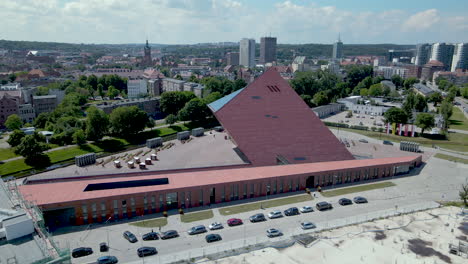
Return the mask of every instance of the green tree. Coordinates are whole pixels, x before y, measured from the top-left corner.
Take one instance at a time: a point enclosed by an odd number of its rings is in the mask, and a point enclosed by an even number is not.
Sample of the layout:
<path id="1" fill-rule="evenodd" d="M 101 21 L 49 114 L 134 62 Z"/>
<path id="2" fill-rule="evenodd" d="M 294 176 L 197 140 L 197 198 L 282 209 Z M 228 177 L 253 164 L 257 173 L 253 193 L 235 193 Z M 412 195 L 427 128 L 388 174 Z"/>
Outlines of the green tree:
<path id="1" fill-rule="evenodd" d="M 182 76 L 179 74 L 177 74 L 174 78 L 178 80 L 183 80 Z"/>
<path id="2" fill-rule="evenodd" d="M 8 79 L 10 82 L 14 82 L 15 81 L 17 76 L 13 73 L 12 73 L 8 75 Z"/>
<path id="3" fill-rule="evenodd" d="M 365 78 L 368 77 L 372 76 L 373 72 L 373 68 L 374 67 L 370 66 L 352 65 L 345 68 L 345 69 L 347 73 L 347 80 L 348 82 L 350 87 L 354 87 Z"/>
<path id="4" fill-rule="evenodd" d="M 22 156 L 26 158 L 32 158 L 41 155 L 44 151 L 48 149 L 48 148 L 45 143 L 42 142 L 43 138 L 37 133 L 32 134 L 34 135 L 27 135 L 22 138 L 20 143 L 15 149 L 15 153 Z"/>
<path id="5" fill-rule="evenodd" d="M 452 102 L 446 99 L 444 99 L 441 104 L 439 110 L 440 114 L 442 115 L 444 124 L 444 130 L 447 130 L 449 127 L 449 120 L 453 113 L 453 107 Z"/>
<path id="6" fill-rule="evenodd" d="M 246 84 L 245 80 L 241 79 L 238 79 L 234 81 L 234 91 L 236 91 L 247 86 L 247 82 Z"/>
<path id="7" fill-rule="evenodd" d="M 93 75 L 88 76 L 86 81 L 87 85 L 91 86 L 93 90 L 96 90 L 97 88 L 98 83 L 98 79 L 95 75 L 91 74 Z"/>
<path id="8" fill-rule="evenodd" d="M 113 86 L 112 85 L 108 87 L 107 96 L 111 99 L 113 99 L 119 95 L 119 90 L 118 90 Z"/>
<path id="9" fill-rule="evenodd" d="M 16 114 L 11 114 L 13 115 L 8 116 L 7 121 L 6 119 L 5 125 L 8 129 L 12 130 L 16 130 L 21 128 L 23 124 L 23 123 L 20 117 Z"/>
<path id="10" fill-rule="evenodd" d="M 330 102 L 325 92 L 321 91 L 317 93 L 313 96 L 313 101 L 315 105 L 319 106 L 328 104 Z"/>
<path id="11" fill-rule="evenodd" d="M 398 88 L 398 87 L 402 87 L 404 82 L 404 80 L 401 76 L 397 75 L 393 75 L 391 78 L 392 83 Z"/>
<path id="12" fill-rule="evenodd" d="M 211 93 L 207 96 L 204 99 L 204 100 L 206 104 L 209 104 L 221 98 L 222 98 L 222 97 L 221 93 L 217 92 L 213 92 Z"/>
<path id="13" fill-rule="evenodd" d="M 107 114 L 102 110 L 93 106 L 88 109 L 87 113 L 86 126 L 86 138 L 90 140 L 95 141 L 101 140 L 103 136 L 107 134 L 109 129 L 109 118 Z"/>
<path id="14" fill-rule="evenodd" d="M 178 119 L 184 121 L 193 121 L 198 122 L 203 121 L 208 117 L 210 113 L 208 108 L 207 106 L 201 99 L 197 98 L 194 98 L 185 104 L 185 106 L 179 111 L 178 115 Z"/>
<path id="15" fill-rule="evenodd" d="M 172 125 L 178 121 L 178 120 L 177 116 L 173 114 L 169 114 L 165 119 L 166 123 L 170 125 Z"/>
<path id="16" fill-rule="evenodd" d="M 161 95 L 160 102 L 160 107 L 163 112 L 167 114 L 176 114 L 184 107 L 187 102 L 196 97 L 192 92 L 179 92 L 175 91 L 177 92 L 165 92 Z"/>
<path id="17" fill-rule="evenodd" d="M 407 79 L 403 82 L 403 87 L 404 85 L 405 89 L 407 89 L 411 88 L 415 83 L 419 83 L 419 80 L 418 79 L 414 77 L 411 77 Z"/>
<path id="18" fill-rule="evenodd" d="M 193 74 L 192 74 L 188 80 L 189 82 L 193 82 L 197 83 L 199 81 L 197 77 Z"/>
<path id="19" fill-rule="evenodd" d="M 462 188 L 459 192 L 459 196 L 460 198 L 463 202 L 465 207 L 468 207 L 468 184 L 462 184 Z"/>
<path id="20" fill-rule="evenodd" d="M 44 113 L 40 113 L 34 120 L 33 123 L 34 127 L 39 128 L 45 128 L 47 122 L 49 118 L 50 114 L 48 113 L 42 112 Z"/>
<path id="21" fill-rule="evenodd" d="M 417 95 L 416 96 L 414 105 L 414 109 L 419 112 L 423 112 L 427 107 L 427 103 L 426 99 L 423 95 L 419 94 Z"/>
<path id="22" fill-rule="evenodd" d="M 416 100 L 416 96 L 413 91 L 409 91 L 403 104 L 403 109 L 406 113 L 409 119 L 411 119 L 413 110 L 415 108 Z"/>
<path id="23" fill-rule="evenodd" d="M 365 97 L 367 97 L 369 94 L 369 90 L 366 88 L 362 88 L 360 91 L 360 96 Z"/>
<path id="24" fill-rule="evenodd" d="M 431 94 L 428 98 L 428 102 L 430 102 L 434 103 L 434 106 L 437 106 L 438 103 L 442 102 L 442 96 L 440 92 L 435 92 Z"/>
<path id="25" fill-rule="evenodd" d="M 434 116 L 428 113 L 421 113 L 417 115 L 415 123 L 416 126 L 422 128 L 421 135 L 423 135 L 425 130 L 433 128 L 435 124 Z"/>
<path id="26" fill-rule="evenodd" d="M 82 145 L 86 143 L 86 137 L 84 131 L 81 129 L 77 129 L 73 134 L 73 143 L 78 145 Z"/>
<path id="27" fill-rule="evenodd" d="M 312 96 L 303 94 L 303 95 L 300 96 L 309 107 L 311 107 L 311 108 L 316 106 L 314 102 L 313 103 L 313 99 Z"/>
<path id="28" fill-rule="evenodd" d="M 135 106 L 128 107 L 119 107 L 113 110 L 110 115 L 110 124 L 112 133 L 123 137 L 128 138 L 135 135 L 141 131 L 145 128 L 149 119 L 146 113 Z"/>
<path id="29" fill-rule="evenodd" d="M 13 133 L 11 133 L 7 141 L 7 142 L 11 147 L 15 147 L 19 145 L 21 143 L 21 139 L 25 136 L 25 133 L 23 131 L 19 130 L 14 130 Z"/>
<path id="30" fill-rule="evenodd" d="M 468 84 L 465 84 L 465 87 L 464 87 L 460 89 L 461 91 L 461 96 L 466 99 L 468 99 Z"/>
<path id="31" fill-rule="evenodd" d="M 382 86 L 379 82 L 378 84 L 374 84 L 370 86 L 369 91 L 369 96 L 379 96 L 383 95 L 383 91 Z"/>
<path id="32" fill-rule="evenodd" d="M 389 123 L 406 124 L 408 120 L 408 116 L 405 111 L 399 108 L 393 107 L 389 109 L 389 110 L 385 112 L 384 116 L 386 121 L 384 122 Z"/>
<path id="33" fill-rule="evenodd" d="M 104 97 L 105 93 L 104 95 L 103 89 L 103 86 L 100 82 L 97 86 L 98 95 L 102 97 Z"/>

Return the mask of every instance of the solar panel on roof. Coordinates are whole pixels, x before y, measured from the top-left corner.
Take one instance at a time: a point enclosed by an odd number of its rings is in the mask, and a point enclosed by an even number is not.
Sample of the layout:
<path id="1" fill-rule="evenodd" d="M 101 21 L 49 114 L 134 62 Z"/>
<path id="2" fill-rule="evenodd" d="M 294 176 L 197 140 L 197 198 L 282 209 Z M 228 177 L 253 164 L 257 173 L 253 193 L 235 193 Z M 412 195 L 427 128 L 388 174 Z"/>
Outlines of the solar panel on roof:
<path id="1" fill-rule="evenodd" d="M 157 178 L 159 179 L 137 180 L 130 181 L 110 182 L 92 184 L 88 184 L 84 190 L 84 192 L 91 191 L 105 190 L 112 189 L 128 188 L 137 187 L 153 186 L 158 185 L 162 185 L 169 184 L 168 179 L 169 178 Z"/>

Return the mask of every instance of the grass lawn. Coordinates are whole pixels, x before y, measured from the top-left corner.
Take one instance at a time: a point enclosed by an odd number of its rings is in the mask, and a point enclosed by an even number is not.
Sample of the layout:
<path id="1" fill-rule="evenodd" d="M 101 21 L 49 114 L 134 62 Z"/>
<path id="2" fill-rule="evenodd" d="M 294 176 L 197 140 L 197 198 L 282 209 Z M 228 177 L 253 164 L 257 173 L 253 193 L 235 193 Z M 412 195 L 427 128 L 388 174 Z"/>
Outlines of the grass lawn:
<path id="1" fill-rule="evenodd" d="M 180 215 L 181 219 L 181 222 L 187 223 L 192 222 L 204 220 L 208 219 L 213 218 L 214 215 L 212 210 L 206 210 L 204 211 L 196 212 L 192 213 L 188 213 L 186 214 Z"/>
<path id="2" fill-rule="evenodd" d="M 167 225 L 168 222 L 166 217 L 159 217 L 161 218 L 157 218 L 146 220 L 130 223 L 130 225 L 141 227 L 151 228 L 162 227 L 166 225 Z"/>
<path id="3" fill-rule="evenodd" d="M 13 151 L 13 149 L 11 148 L 0 148 L 0 160 L 4 160 L 12 158 L 17 156 Z"/>
<path id="4" fill-rule="evenodd" d="M 261 209 L 263 204 L 263 208 L 268 208 L 291 204 L 308 201 L 311 201 L 312 199 L 311 195 L 307 194 L 300 194 L 302 195 L 297 195 L 284 198 L 273 199 L 260 202 L 247 203 L 245 204 L 234 206 L 226 207 L 219 209 L 220 215 L 231 215 L 251 211 L 257 210 Z"/>
<path id="5" fill-rule="evenodd" d="M 438 153 L 433 156 L 440 159 L 442 159 L 456 162 L 465 163 L 463 164 L 468 164 L 468 159 L 457 157 L 440 153 Z"/>
<path id="6" fill-rule="evenodd" d="M 455 129 L 463 130 L 467 130 L 468 132 L 468 120 L 463 113 L 458 107 L 453 107 L 453 113 L 451 119 L 449 120 L 450 122 L 450 128 Z"/>
<path id="7" fill-rule="evenodd" d="M 26 164 L 25 165 L 24 159 L 17 159 L 19 160 L 14 160 L 0 165 L 0 176 L 24 170 L 31 169 L 32 169 L 32 167 Z"/>
<path id="8" fill-rule="evenodd" d="M 393 135 L 388 135 L 384 133 L 369 131 L 345 128 L 340 128 L 342 130 L 351 132 L 367 136 L 372 138 L 384 140 L 388 140 L 394 142 L 406 141 L 410 141 L 419 143 L 424 146 L 431 147 L 433 144 L 445 149 L 463 152 L 468 152 L 468 134 L 456 133 L 449 133 L 449 140 L 443 139 L 431 139 L 423 137 L 408 137 Z M 334 127 L 330 127 L 328 128 L 337 130 L 338 128 Z"/>
<path id="9" fill-rule="evenodd" d="M 322 196 L 326 197 L 330 197 L 342 195 L 359 192 L 377 189 L 395 186 L 395 184 L 391 182 L 382 182 L 380 183 L 371 184 L 365 185 L 361 185 L 353 187 L 343 188 L 339 189 L 335 189 L 327 191 L 322 191 Z"/>

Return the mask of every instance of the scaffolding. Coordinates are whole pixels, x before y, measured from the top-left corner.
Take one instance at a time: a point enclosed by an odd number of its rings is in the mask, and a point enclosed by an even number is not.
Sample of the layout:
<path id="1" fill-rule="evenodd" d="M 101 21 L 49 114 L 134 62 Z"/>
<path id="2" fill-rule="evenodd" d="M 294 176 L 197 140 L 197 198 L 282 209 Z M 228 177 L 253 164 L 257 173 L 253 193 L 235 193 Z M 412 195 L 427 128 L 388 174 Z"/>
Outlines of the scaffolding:
<path id="1" fill-rule="evenodd" d="M 37 236 L 35 234 L 33 237 L 43 252 L 46 257 L 44 259 L 34 262 L 35 264 L 46 263 L 54 260 L 58 260 L 60 261 L 55 263 L 71 263 L 70 256 L 70 249 L 67 247 L 63 248 L 59 246 L 57 242 L 55 241 L 45 225 L 45 223 L 42 210 L 38 207 L 34 201 L 31 201 L 22 195 L 18 188 L 18 184 L 16 180 L 11 180 L 6 183 L 7 187 L 7 194 L 15 207 L 23 209 L 32 219 Z"/>

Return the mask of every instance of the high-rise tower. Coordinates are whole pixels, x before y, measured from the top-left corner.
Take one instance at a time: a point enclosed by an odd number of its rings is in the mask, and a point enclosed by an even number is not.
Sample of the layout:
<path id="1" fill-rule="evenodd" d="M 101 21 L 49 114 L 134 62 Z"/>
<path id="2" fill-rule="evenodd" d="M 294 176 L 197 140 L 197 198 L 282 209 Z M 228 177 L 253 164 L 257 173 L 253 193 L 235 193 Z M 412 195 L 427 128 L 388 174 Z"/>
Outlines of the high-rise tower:
<path id="1" fill-rule="evenodd" d="M 243 38 L 240 42 L 240 52 L 239 61 L 240 65 L 244 66 L 245 67 L 251 68 L 255 67 L 255 41 L 256 40 L 252 39 Z"/>
<path id="2" fill-rule="evenodd" d="M 444 69 L 446 70 L 450 70 L 451 68 L 452 61 L 454 52 L 454 46 L 453 44 L 441 43 L 435 43 L 432 45 L 431 56 L 430 60 L 436 60 L 442 62 L 444 65 Z"/>
<path id="3" fill-rule="evenodd" d="M 333 45 L 333 50 L 332 59 L 342 59 L 343 57 L 343 43 L 341 42 L 340 35 L 338 35 L 338 40 Z"/>
<path id="4" fill-rule="evenodd" d="M 451 68 L 451 71 L 455 73 L 456 69 L 460 69 L 467 70 L 468 68 L 468 43 L 460 43 L 455 45 Z"/>
<path id="5" fill-rule="evenodd" d="M 260 54 L 259 63 L 262 64 L 268 63 L 276 61 L 276 52 L 277 38 L 275 37 L 262 37 L 260 43 Z"/>
<path id="6" fill-rule="evenodd" d="M 418 44 L 416 47 L 416 52 L 415 65 L 422 66 L 429 62 L 429 61 L 431 54 L 431 45 L 427 43 L 421 43 L 423 44 Z"/>

